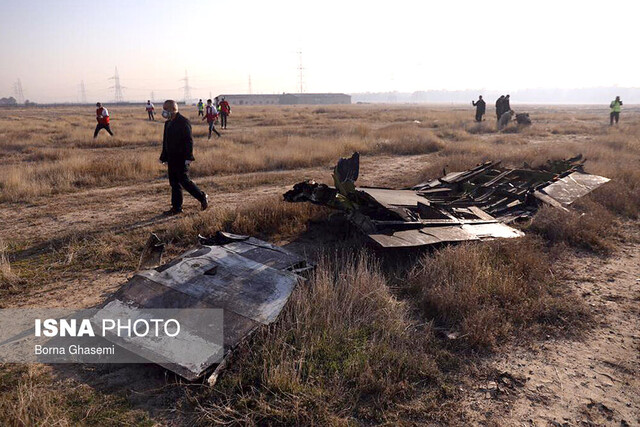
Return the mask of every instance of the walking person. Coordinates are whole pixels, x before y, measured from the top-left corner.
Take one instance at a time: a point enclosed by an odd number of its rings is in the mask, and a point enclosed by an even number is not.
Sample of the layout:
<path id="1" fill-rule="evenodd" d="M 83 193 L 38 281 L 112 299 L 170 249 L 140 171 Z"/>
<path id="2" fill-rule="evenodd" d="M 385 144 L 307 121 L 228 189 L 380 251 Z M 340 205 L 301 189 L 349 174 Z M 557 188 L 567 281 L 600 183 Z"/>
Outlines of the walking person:
<path id="1" fill-rule="evenodd" d="M 150 100 L 148 100 L 146 105 L 145 108 L 148 114 L 148 119 L 151 121 L 155 121 L 154 112 L 155 111 L 153 103 L 152 104 Z"/>
<path id="2" fill-rule="evenodd" d="M 472 105 L 476 107 L 476 111 L 475 118 L 476 122 L 481 122 L 482 118 L 486 111 L 486 104 L 484 100 L 483 99 L 482 95 L 480 95 L 478 100 L 476 101 L 472 101 Z"/>
<path id="3" fill-rule="evenodd" d="M 611 127 L 614 123 L 614 119 L 616 126 L 618 123 L 621 110 L 621 108 L 623 104 L 620 98 L 620 96 L 616 96 L 615 100 L 613 100 L 610 104 L 610 125 Z"/>
<path id="4" fill-rule="evenodd" d="M 104 129 L 112 136 L 114 135 L 110 128 L 110 120 L 108 111 L 99 101 L 96 105 L 97 109 L 96 110 L 96 116 L 97 124 L 95 129 L 93 138 L 96 139 L 100 130 Z"/>
<path id="5" fill-rule="evenodd" d="M 505 99 L 504 95 L 502 95 L 496 100 L 495 107 L 497 118 L 497 120 L 500 120 L 500 118 L 505 111 L 504 108 L 504 99 Z"/>
<path id="6" fill-rule="evenodd" d="M 214 106 L 211 99 L 208 99 L 207 101 L 205 117 L 202 118 L 202 121 L 206 119 L 209 127 L 208 139 L 210 139 L 212 132 L 216 134 L 219 138 L 221 135 L 215 128 L 215 122 L 218 116 L 218 111 Z"/>
<path id="7" fill-rule="evenodd" d="M 204 116 L 205 107 L 203 102 L 200 98 L 197 104 L 198 113 L 198 117 L 203 116 Z"/>
<path id="8" fill-rule="evenodd" d="M 208 208 L 208 197 L 188 176 L 189 164 L 195 160 L 193 156 L 193 139 L 191 125 L 188 119 L 178 112 L 178 104 L 173 100 L 166 100 L 163 105 L 162 115 L 166 120 L 164 127 L 162 152 L 160 156 L 160 161 L 168 166 L 168 176 L 171 189 L 171 209 L 163 213 L 167 215 L 174 215 L 182 212 L 183 198 L 182 188 L 187 191 L 200 202 L 202 211 Z"/>
<path id="9" fill-rule="evenodd" d="M 219 104 L 220 117 L 221 123 L 221 128 L 226 130 L 227 126 L 227 118 L 231 113 L 231 108 L 229 104 L 225 99 L 226 98 L 222 98 L 221 102 Z"/>

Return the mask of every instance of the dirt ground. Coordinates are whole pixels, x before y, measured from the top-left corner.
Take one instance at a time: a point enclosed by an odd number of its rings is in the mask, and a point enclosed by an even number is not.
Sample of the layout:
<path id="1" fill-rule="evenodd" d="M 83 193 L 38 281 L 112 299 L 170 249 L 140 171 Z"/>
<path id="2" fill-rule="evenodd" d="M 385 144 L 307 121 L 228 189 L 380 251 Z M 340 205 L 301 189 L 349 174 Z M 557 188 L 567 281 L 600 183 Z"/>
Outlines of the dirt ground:
<path id="1" fill-rule="evenodd" d="M 611 259 L 592 260 L 574 259 L 567 266 L 567 274 L 572 277 L 566 284 L 575 288 L 588 303 L 596 316 L 596 326 L 578 339 L 564 340 L 551 339 L 525 347 L 512 346 L 488 362 L 487 367 L 491 372 L 485 380 L 470 384 L 463 394 L 464 418 L 472 424 L 487 425 L 544 426 L 629 426 L 640 425 L 640 248 L 636 243 L 623 246 Z"/>

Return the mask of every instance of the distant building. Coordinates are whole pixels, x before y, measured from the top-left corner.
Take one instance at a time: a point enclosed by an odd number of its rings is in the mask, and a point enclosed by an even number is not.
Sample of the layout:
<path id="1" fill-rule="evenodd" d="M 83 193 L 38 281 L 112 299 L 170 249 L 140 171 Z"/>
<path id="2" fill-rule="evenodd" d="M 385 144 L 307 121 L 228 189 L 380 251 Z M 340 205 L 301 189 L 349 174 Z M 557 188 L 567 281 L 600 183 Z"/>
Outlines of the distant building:
<path id="1" fill-rule="evenodd" d="M 346 94 L 336 93 L 318 93 L 314 94 L 308 93 L 284 93 L 280 95 L 270 94 L 258 94 L 254 95 L 248 94 L 222 94 L 217 96 L 214 101 L 217 105 L 223 97 L 232 105 L 316 105 L 339 104 L 351 104 L 351 96 Z"/>

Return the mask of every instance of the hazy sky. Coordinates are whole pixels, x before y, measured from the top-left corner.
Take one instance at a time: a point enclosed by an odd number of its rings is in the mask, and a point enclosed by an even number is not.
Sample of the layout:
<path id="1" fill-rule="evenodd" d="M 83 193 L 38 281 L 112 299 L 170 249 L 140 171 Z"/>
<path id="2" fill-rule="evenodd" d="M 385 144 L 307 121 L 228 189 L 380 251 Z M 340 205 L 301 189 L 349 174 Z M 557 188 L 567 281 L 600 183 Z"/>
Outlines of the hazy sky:
<path id="1" fill-rule="evenodd" d="M 114 67 L 118 67 L 125 100 L 145 100 L 153 90 L 157 99 L 172 97 L 182 99 L 183 74 L 188 71 L 194 97 L 247 91 L 250 74 L 253 93 L 299 91 L 298 51 L 302 51 L 305 92 L 363 92 L 477 88 L 507 90 L 542 87 L 640 86 L 640 56 L 637 51 L 640 1 L 478 1 L 348 1 L 241 1 L 237 0 L 125 1 L 0 0 L 0 96 L 13 95 L 13 83 L 20 78 L 26 98 L 39 102 L 78 101 L 80 81 L 84 80 L 88 100 L 112 101 Z"/>

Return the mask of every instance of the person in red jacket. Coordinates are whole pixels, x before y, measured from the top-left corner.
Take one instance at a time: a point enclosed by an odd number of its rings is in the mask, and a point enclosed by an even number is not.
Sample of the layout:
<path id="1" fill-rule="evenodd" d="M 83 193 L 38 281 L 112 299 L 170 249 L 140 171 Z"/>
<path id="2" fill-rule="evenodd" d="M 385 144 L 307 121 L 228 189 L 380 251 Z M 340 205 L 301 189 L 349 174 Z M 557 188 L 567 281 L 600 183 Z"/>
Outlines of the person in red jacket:
<path id="1" fill-rule="evenodd" d="M 209 129 L 208 139 L 210 139 L 213 131 L 219 138 L 221 135 L 215 128 L 214 124 L 216 119 L 217 119 L 218 113 L 216 109 L 212 103 L 212 99 L 208 99 L 206 104 L 205 115 L 202 120 L 206 119 L 208 123 Z"/>
<path id="2" fill-rule="evenodd" d="M 231 108 L 229 104 L 225 99 L 226 98 L 222 98 L 221 102 L 219 103 L 220 111 L 221 122 L 220 124 L 222 129 L 226 129 L 227 127 L 227 120 L 228 114 L 229 116 L 231 112 Z"/>
<path id="3" fill-rule="evenodd" d="M 97 125 L 94 132 L 94 140 L 98 135 L 98 134 L 101 129 L 105 129 L 113 137 L 113 133 L 110 128 L 110 122 L 108 110 L 102 106 L 102 105 L 99 101 L 96 105 L 97 108 L 96 113 Z"/>

